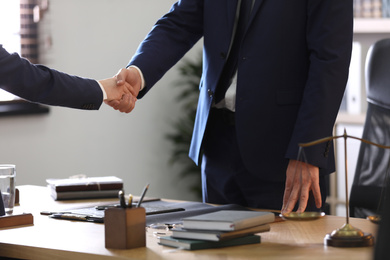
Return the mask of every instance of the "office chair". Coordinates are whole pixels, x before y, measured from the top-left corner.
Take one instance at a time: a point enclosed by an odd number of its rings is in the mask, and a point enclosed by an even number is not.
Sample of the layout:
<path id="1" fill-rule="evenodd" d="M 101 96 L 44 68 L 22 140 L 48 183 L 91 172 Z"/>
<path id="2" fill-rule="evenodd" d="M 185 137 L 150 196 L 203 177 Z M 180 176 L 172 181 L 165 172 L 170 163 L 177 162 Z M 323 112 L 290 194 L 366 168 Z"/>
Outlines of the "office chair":
<path id="1" fill-rule="evenodd" d="M 367 54 L 365 69 L 367 100 L 368 104 L 362 138 L 381 145 L 390 146 L 390 38 L 378 41 L 371 46 Z M 384 149 L 361 142 L 355 174 L 350 195 L 350 216 L 365 218 L 368 216 L 381 214 L 381 209 L 384 203 L 382 202 L 385 193 L 384 188 L 386 180 L 386 175 L 390 175 L 389 171 L 390 155 L 390 149 Z"/>
<path id="2" fill-rule="evenodd" d="M 388 244 L 390 240 L 390 190 L 389 181 L 387 184 L 386 195 L 384 200 L 384 204 L 383 211 L 380 213 L 382 214 L 375 243 L 374 256 L 374 260 L 385 260 L 389 258 L 388 245 Z"/>

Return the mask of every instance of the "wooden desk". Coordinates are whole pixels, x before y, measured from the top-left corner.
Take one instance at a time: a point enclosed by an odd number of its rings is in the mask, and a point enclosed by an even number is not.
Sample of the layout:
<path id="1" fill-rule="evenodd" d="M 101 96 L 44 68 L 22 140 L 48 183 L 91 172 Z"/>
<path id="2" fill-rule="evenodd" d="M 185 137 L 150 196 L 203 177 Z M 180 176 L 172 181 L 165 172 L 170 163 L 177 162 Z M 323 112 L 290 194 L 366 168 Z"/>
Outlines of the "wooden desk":
<path id="1" fill-rule="evenodd" d="M 92 259 L 183 259 L 187 260 L 196 259 L 309 259 L 352 259 L 356 260 L 363 259 L 372 259 L 373 247 L 359 248 L 344 248 L 324 247 L 323 240 L 326 234 L 342 226 L 346 218 L 331 216 L 326 216 L 317 220 L 304 222 L 292 221 L 282 221 L 271 224 L 271 232 L 261 233 L 262 244 L 246 245 L 226 248 L 191 251 L 176 251 L 172 252 L 171 248 L 158 245 L 156 240 L 151 231 L 147 231 L 147 247 L 128 250 L 116 250 L 106 249 L 104 245 L 104 224 L 52 219 L 39 214 L 40 210 L 57 209 L 65 209 L 71 206 L 81 206 L 92 203 L 89 201 L 74 201 L 56 202 L 52 200 L 46 188 L 33 186 L 19 186 L 20 194 L 20 206 L 17 210 L 33 213 L 34 217 L 34 225 L 0 229 L 0 256 L 28 259 L 38 259 L 42 260 L 49 259 L 81 259 L 85 260 Z M 366 232 L 376 233 L 377 226 L 365 219 L 351 219 L 350 223 Z M 104 204 L 113 200 L 99 200 Z"/>

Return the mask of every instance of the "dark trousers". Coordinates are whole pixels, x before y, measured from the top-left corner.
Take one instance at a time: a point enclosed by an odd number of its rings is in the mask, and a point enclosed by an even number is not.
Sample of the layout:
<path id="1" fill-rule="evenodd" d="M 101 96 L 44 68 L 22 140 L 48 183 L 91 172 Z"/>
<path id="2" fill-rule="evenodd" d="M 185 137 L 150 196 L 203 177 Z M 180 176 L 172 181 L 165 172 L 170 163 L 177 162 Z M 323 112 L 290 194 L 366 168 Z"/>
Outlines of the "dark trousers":
<path id="1" fill-rule="evenodd" d="M 282 208 L 285 181 L 278 182 L 270 181 L 260 177 L 259 174 L 249 172 L 243 163 L 237 142 L 234 120 L 234 113 L 217 109 L 212 109 L 208 123 L 203 144 L 202 173 L 203 202 L 219 204 L 236 204 L 248 207 L 279 210 Z M 325 178 L 320 177 L 320 186 L 322 194 L 323 204 L 325 204 L 326 192 Z M 306 211 L 318 211 L 312 198 L 309 201 Z"/>

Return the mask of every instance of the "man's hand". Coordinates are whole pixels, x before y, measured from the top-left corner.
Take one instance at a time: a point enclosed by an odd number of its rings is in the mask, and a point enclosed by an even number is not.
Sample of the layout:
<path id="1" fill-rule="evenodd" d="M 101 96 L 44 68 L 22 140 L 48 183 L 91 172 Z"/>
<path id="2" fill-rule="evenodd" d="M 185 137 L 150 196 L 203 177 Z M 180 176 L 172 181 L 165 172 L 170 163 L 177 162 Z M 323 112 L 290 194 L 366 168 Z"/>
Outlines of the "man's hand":
<path id="1" fill-rule="evenodd" d="M 284 196 L 283 201 L 282 213 L 290 213 L 294 208 L 299 199 L 299 206 L 297 212 L 301 213 L 305 211 L 309 197 L 309 193 L 311 189 L 314 196 L 316 207 L 320 208 L 322 204 L 320 188 L 319 183 L 319 171 L 318 167 L 302 162 L 294 160 L 290 160 L 287 168 L 286 175 L 286 180 Z"/>
<path id="2" fill-rule="evenodd" d="M 141 87 L 142 81 L 141 76 L 137 69 L 133 68 L 132 66 L 127 69 L 122 69 L 115 75 L 116 83 L 118 87 L 124 86 L 127 90 L 127 94 L 123 96 L 120 100 L 111 100 L 105 101 L 106 104 L 112 107 L 116 110 L 127 113 L 131 112 L 134 107 L 129 106 L 129 102 L 131 102 L 133 98 L 137 97 Z"/>
<path id="3" fill-rule="evenodd" d="M 129 83 L 123 82 L 119 84 L 118 85 L 117 80 L 114 76 L 113 78 L 103 79 L 105 80 L 99 80 L 99 82 L 103 87 L 106 93 L 107 97 L 108 98 L 104 100 L 105 103 L 122 104 L 122 106 L 127 108 L 126 109 L 127 113 L 132 111 L 134 109 L 136 100 L 138 100 L 130 93 L 129 89 L 132 87 L 128 84 Z"/>

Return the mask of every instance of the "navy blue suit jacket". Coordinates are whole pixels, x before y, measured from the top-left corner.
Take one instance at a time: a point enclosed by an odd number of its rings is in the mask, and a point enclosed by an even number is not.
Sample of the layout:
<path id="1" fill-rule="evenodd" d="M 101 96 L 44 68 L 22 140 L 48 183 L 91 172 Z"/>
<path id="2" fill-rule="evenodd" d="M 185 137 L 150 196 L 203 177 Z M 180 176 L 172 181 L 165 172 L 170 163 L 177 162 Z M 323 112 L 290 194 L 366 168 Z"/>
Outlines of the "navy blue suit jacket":
<path id="1" fill-rule="evenodd" d="M 1 88 L 15 95 L 33 102 L 82 109 L 99 109 L 103 101 L 103 93 L 98 83 L 94 80 L 69 75 L 44 66 L 31 64 L 28 60 L 22 58 L 17 54 L 9 54 L 0 44 L 0 88 Z"/>
<path id="2" fill-rule="evenodd" d="M 353 35 L 353 0 L 256 0 L 239 55 L 236 104 L 236 124 L 238 144 L 245 164 L 250 171 L 270 180 L 284 180 L 288 159 L 297 159 L 299 144 L 332 135 L 333 127 L 347 82 Z M 139 48 L 129 64 L 138 66 L 144 74 L 146 88 L 139 94 L 139 99 L 199 40 L 203 37 L 204 44 L 203 55 L 203 68 L 197 112 L 190 152 L 190 156 L 194 161 L 198 162 L 205 129 L 216 86 L 226 59 L 230 45 L 238 0 L 181 0 L 174 4 L 169 12 L 159 20 Z M 321 168 L 321 173 L 332 172 L 334 168 L 332 148 L 331 144 L 322 144 L 306 150 L 307 159 L 310 163 Z"/>

